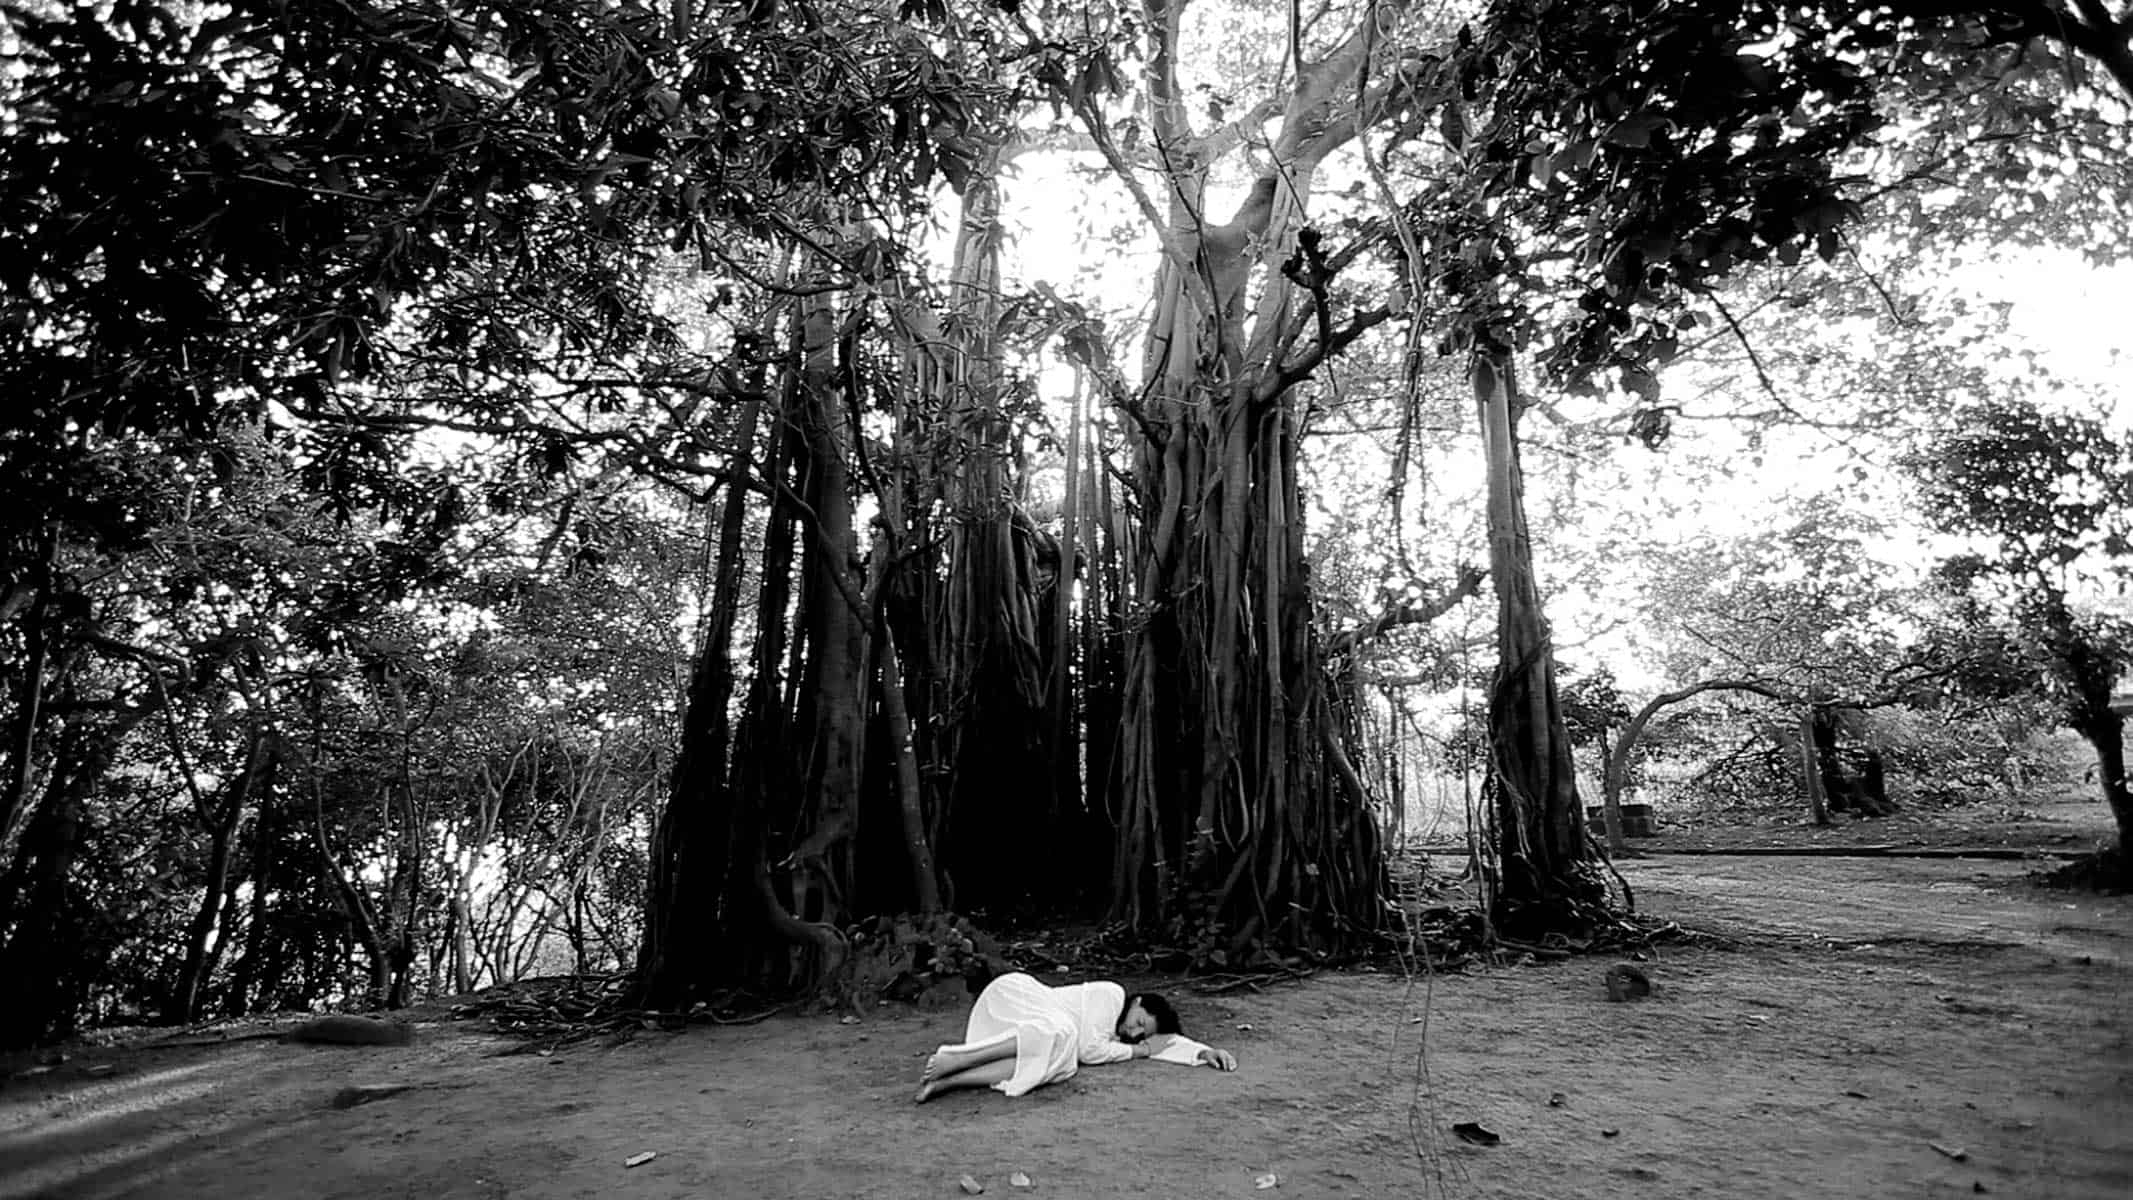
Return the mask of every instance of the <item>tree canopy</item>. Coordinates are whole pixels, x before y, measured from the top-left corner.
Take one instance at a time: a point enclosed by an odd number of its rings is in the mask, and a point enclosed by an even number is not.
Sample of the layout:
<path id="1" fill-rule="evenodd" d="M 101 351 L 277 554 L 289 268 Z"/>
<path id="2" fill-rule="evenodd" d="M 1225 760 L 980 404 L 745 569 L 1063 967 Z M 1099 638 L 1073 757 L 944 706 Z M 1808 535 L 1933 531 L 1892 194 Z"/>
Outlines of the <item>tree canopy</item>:
<path id="1" fill-rule="evenodd" d="M 2009 350 L 2005 308 L 1951 292 L 1944 267 L 1989 241 L 2123 261 L 2132 15 L 2106 4 L 1492 3 L 1441 11 L 1385 0 L 1302 7 L 1168 0 L 1105 5 L 366 0 L 56 5 L 9 2 L 0 93 L 0 656 L 0 971 L 15 979 L 0 1033 L 33 1041 L 87 1022 L 408 1000 L 554 969 L 631 971 L 635 1002 L 676 1013 L 995 967 L 982 926 L 1072 916 L 1203 970 L 1334 961 L 1414 937 L 1392 862 L 1424 778 L 1450 762 L 1478 772 L 1475 847 L 1497 936 L 1579 935 L 1614 919 L 1580 791 L 1610 730 L 1734 679 L 1774 706 L 1988 706 L 2048 693 L 2098 751 L 2110 803 L 2129 817 L 2111 692 L 2124 670 L 2126 516 L 2124 420 Z M 1021 284 L 1011 216 L 1077 210 L 1024 182 L 1067 179 L 1095 211 L 1080 263 L 1139 252 L 1133 297 L 1095 294 L 1082 276 Z M 1770 456 L 1828 473 L 1750 525 L 1672 535 Z M 1922 527 L 1975 542 L 1930 576 L 1878 548 Z M 1467 689 L 1474 728 L 1427 729 Z"/>

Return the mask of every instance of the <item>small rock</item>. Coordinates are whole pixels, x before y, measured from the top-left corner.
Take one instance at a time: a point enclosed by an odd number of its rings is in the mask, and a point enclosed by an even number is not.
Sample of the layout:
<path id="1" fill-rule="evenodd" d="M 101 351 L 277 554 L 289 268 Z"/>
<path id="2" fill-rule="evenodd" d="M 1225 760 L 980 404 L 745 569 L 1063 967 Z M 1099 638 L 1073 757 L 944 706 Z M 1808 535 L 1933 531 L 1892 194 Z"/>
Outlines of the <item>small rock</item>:
<path id="1" fill-rule="evenodd" d="M 1618 1136 L 1621 1131 L 1617 1128 L 1602 1128 L 1600 1131 L 1602 1136 L 1606 1138 L 1613 1138 Z"/>
<path id="2" fill-rule="evenodd" d="M 1033 1181 L 1030 1176 L 1025 1173 L 1018 1171 L 1012 1173 L 1009 1178 L 1010 1187 L 1021 1189 L 1026 1189 L 1034 1186 Z"/>
<path id="3" fill-rule="evenodd" d="M 1652 992 L 1652 985 L 1649 978 L 1641 968 L 1629 963 L 1617 963 L 1607 969 L 1604 976 L 1605 989 L 1609 1000 L 1618 1002 L 1648 998 Z"/>
<path id="4" fill-rule="evenodd" d="M 1256 1176 L 1253 1182 L 1255 1189 L 1264 1190 L 1279 1186 L 1279 1178 L 1275 1173 L 1269 1172 Z"/>
<path id="5" fill-rule="evenodd" d="M 1547 1102 L 1549 1107 L 1553 1107 L 1558 1108 L 1563 1107 L 1567 1099 L 1564 1093 L 1558 1091 L 1551 1094 Z"/>
<path id="6" fill-rule="evenodd" d="M 656 1158 L 656 1152 L 646 1151 L 630 1156 L 624 1163 L 625 1168 L 634 1168 L 649 1162 Z"/>
<path id="7" fill-rule="evenodd" d="M 976 1196 L 985 1192 L 985 1186 L 969 1174 L 965 1174 L 958 1180 L 958 1185 L 965 1194 Z"/>
<path id="8" fill-rule="evenodd" d="M 1967 1150 L 1959 1147 L 1951 1148 L 1932 1141 L 1928 1145 L 1937 1152 L 1954 1161 L 1961 1162 L 1968 1158 Z"/>
<path id="9" fill-rule="evenodd" d="M 1452 1127 L 1452 1132 L 1461 1139 L 1470 1143 L 1483 1146 L 1494 1146 L 1500 1144 L 1502 1139 L 1499 1135 L 1476 1122 L 1468 1121 L 1456 1123 Z"/>

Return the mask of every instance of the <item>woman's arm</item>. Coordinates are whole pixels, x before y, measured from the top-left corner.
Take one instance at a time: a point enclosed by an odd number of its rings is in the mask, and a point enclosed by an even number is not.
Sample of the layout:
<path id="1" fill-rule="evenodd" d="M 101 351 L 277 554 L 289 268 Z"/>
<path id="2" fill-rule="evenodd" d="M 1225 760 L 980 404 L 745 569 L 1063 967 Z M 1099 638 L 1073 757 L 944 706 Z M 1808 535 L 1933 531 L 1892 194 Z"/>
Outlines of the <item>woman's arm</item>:
<path id="1" fill-rule="evenodd" d="M 1172 1042 L 1172 1035 L 1164 1034 L 1153 1034 L 1136 1043 L 1131 1043 L 1131 1056 L 1137 1058 L 1149 1058 L 1158 1054 Z"/>
<path id="2" fill-rule="evenodd" d="M 1111 1039 L 1081 1045 L 1076 1056 L 1081 1065 L 1089 1066 L 1120 1062 L 1139 1056 L 1138 1048 L 1130 1044 Z"/>

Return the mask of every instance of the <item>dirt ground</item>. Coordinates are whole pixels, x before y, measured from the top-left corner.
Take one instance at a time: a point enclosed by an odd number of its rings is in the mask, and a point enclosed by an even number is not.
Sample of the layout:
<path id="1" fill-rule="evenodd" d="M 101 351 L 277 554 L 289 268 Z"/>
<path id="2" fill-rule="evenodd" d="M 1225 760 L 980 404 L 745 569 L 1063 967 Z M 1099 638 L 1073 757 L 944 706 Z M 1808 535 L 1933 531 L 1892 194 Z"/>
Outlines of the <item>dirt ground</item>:
<path id="1" fill-rule="evenodd" d="M 1236 1075 L 1142 1061 L 1092 1069 L 1018 1100 L 965 1091 L 917 1107 L 909 1097 L 926 1052 L 960 1036 L 961 1012 L 884 1008 L 859 1023 L 799 1016 L 525 1055 L 468 1023 L 432 1022 L 414 1047 L 340 1050 L 257 1041 L 157 1051 L 76 1048 L 63 1066 L 0 1084 L 0 1195 L 64 1197 L 957 1197 L 966 1174 L 995 1196 L 1245 1197 L 1270 1174 L 1274 1196 L 1582 1198 L 2011 1196 L 2053 1200 L 2133 1197 L 2133 899 L 2043 891 L 2028 880 L 2035 862 L 1938 858 L 1715 857 L 1656 854 L 1622 864 L 1644 910 L 1717 935 L 1661 945 L 1649 1001 L 1608 1004 L 1599 981 L 1607 960 L 1490 967 L 1428 978 L 1359 971 L 1213 997 L 1174 987 L 1189 1032 L 1239 1053 Z M 1469 1145 L 1450 1130 L 1470 1120 L 1501 1136 L 1500 1145 Z M 344 1088 L 406 1088 L 345 1109 Z M 1853 842 L 1886 844 L 1888 828 L 1860 828 Z"/>

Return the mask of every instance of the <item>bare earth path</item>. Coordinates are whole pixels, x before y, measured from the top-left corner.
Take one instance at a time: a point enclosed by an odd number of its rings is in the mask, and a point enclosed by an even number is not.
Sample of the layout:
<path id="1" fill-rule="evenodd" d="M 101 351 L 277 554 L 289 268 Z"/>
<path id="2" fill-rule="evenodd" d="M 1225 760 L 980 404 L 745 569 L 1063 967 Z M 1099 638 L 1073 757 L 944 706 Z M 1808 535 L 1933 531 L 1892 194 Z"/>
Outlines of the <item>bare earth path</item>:
<path id="1" fill-rule="evenodd" d="M 123 1055 L 86 1050 L 53 1072 L 0 1084 L 0 1195 L 65 1197 L 955 1197 L 966 1173 L 996 1196 L 1148 1197 L 1335 1196 L 1578 1198 L 2015 1196 L 2049 1200 L 2133 1197 L 2133 900 L 2037 891 L 2020 863 L 1935 860 L 1652 857 L 1625 866 L 1643 909 L 1728 935 L 1723 944 L 1667 951 L 1652 969 L 1658 993 L 1643 1004 L 1606 1004 L 1597 961 L 1480 971 L 1423 982 L 1364 972 L 1216 999 L 1180 993 L 1187 1029 L 1243 1058 L 1238 1075 L 1139 1062 L 1095 1069 L 1019 1100 L 966 1092 L 916 1107 L 909 1096 L 925 1052 L 960 1035 L 961 1013 L 885 1010 L 857 1025 L 817 1017 L 642 1037 L 622 1046 L 500 1056 L 507 1044 L 446 1023 L 429 1026 L 416 1047 L 346 1050 L 261 1043 Z M 342 1088 L 390 1083 L 410 1090 L 336 1109 Z M 1449 1126 L 1472 1119 L 1504 1139 L 1488 1149 L 1454 1139 Z"/>

